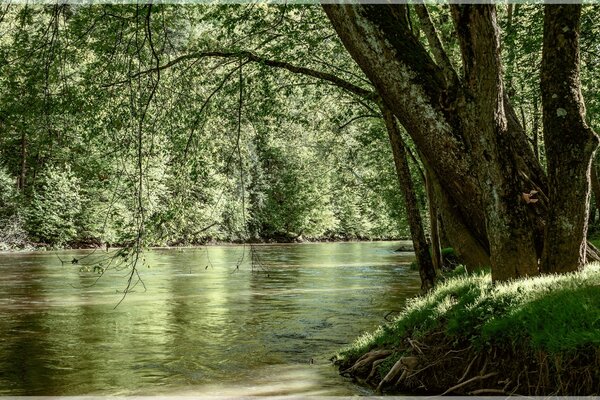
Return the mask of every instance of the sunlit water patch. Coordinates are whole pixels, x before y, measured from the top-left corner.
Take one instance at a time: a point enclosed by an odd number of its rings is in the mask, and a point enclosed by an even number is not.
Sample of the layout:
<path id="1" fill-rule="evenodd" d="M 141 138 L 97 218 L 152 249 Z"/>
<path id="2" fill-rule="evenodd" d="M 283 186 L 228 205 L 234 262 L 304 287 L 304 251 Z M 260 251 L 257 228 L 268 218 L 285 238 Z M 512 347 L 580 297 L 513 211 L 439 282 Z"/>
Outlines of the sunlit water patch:
<path id="1" fill-rule="evenodd" d="M 155 250 L 147 254 L 147 266 L 140 270 L 145 287 L 138 285 L 115 310 L 126 284 L 127 271 L 108 270 L 98 281 L 98 275 L 81 267 L 102 254 L 98 251 L 78 264 L 62 264 L 59 259 L 81 258 L 90 252 L 0 254 L 0 395 L 79 395 L 83 394 L 120 395 L 146 394 L 239 396 L 244 395 L 335 395 L 366 394 L 365 390 L 340 377 L 328 361 L 335 351 L 358 335 L 382 323 L 385 315 L 401 308 L 406 299 L 419 291 L 418 274 L 407 267 L 413 256 L 393 252 L 399 242 L 337 243 L 254 246 L 261 263 L 252 267 L 249 246 L 215 246 L 195 249 Z"/>

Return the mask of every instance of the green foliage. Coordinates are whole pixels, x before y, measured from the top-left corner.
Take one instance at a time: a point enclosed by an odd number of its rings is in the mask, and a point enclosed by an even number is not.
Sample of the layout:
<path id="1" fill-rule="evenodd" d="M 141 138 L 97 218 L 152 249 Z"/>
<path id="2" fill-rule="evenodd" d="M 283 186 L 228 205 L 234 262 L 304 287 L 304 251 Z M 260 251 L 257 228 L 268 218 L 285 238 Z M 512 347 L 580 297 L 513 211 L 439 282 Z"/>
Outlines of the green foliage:
<path id="1" fill-rule="evenodd" d="M 9 175 L 5 168 L 0 167 L 0 251 L 16 249 L 26 246 L 28 240 L 28 236 L 25 230 L 22 216 L 19 213 L 19 194 L 15 185 L 15 178 Z"/>
<path id="2" fill-rule="evenodd" d="M 457 276 L 444 282 L 429 294 L 411 300 L 394 322 L 380 327 L 372 333 L 365 334 L 349 347 L 342 350 L 338 356 L 340 359 L 353 358 L 373 348 L 398 346 L 406 336 L 418 337 L 441 331 L 451 338 L 458 340 L 468 339 L 474 346 L 496 345 L 509 347 L 526 344 L 533 350 L 542 350 L 550 354 L 570 351 L 600 344 L 600 264 L 589 264 L 583 271 L 564 275 L 548 275 L 511 281 L 499 284 L 493 284 L 488 273 Z"/>
<path id="3" fill-rule="evenodd" d="M 308 77 L 254 63 L 241 64 L 237 58 L 186 60 L 156 73 L 139 73 L 197 51 L 233 52 L 258 48 L 261 56 L 335 74 L 362 87 L 368 85 L 339 41 L 330 39 L 334 31 L 319 6 L 247 6 L 99 5 L 85 6 L 65 5 L 8 7 L 0 23 L 0 154 L 11 177 L 25 175 L 25 188 L 16 205 L 27 218 L 26 226 L 35 240 L 61 245 L 74 241 L 122 243 L 135 237 L 142 224 L 146 244 L 200 243 L 212 240 L 280 239 L 285 238 L 389 238 L 407 236 L 407 228 L 384 128 L 373 113 L 338 89 Z M 62 197 L 63 204 L 52 204 L 46 192 L 68 190 L 57 186 L 49 188 L 45 170 L 69 164 L 71 177 L 79 183 L 76 220 L 64 213 L 69 197 Z"/>
<path id="4" fill-rule="evenodd" d="M 0 21 L 0 155 L 10 176 L 25 175 L 25 189 L 15 204 L 22 211 L 40 189 L 42 172 L 52 165 L 69 165 L 80 186 L 81 210 L 75 240 L 95 239 L 121 243 L 135 235 L 137 214 L 143 209 L 146 240 L 151 244 L 195 243 L 213 240 L 269 239 L 302 236 L 310 238 L 394 238 L 410 236 L 386 134 L 375 105 L 316 79 L 239 58 L 185 58 L 198 51 L 238 52 L 252 50 L 263 57 L 339 76 L 360 87 L 371 87 L 336 35 L 321 8 L 316 5 L 187 5 L 56 5 L 16 5 L 7 9 Z M 498 5 L 498 19 L 502 29 L 504 71 L 507 93 L 530 139 L 537 135 L 542 163 L 544 159 L 542 137 L 538 68 L 541 55 L 542 5 L 514 4 L 509 18 L 509 5 Z M 598 27 L 593 6 L 583 7 L 581 39 L 582 85 L 591 125 L 598 127 Z M 448 55 L 459 71 L 461 56 L 448 6 L 427 6 Z M 425 196 L 417 169 L 412 165 L 418 200 L 425 211 Z M 410 13 L 419 40 L 429 48 L 415 13 Z M 139 73 L 184 57 L 159 73 Z"/>
<path id="5" fill-rule="evenodd" d="M 452 247 L 441 248 L 441 255 L 444 257 L 452 256 L 456 257 L 457 255 L 455 251 Z"/>
<path id="6" fill-rule="evenodd" d="M 62 169 L 51 167 L 47 168 L 40 178 L 40 183 L 33 193 L 28 207 L 25 212 L 27 228 L 34 240 L 54 245 L 63 245 L 75 239 L 78 233 L 77 225 L 78 217 L 81 211 L 80 182 L 74 175 L 69 167 Z"/>

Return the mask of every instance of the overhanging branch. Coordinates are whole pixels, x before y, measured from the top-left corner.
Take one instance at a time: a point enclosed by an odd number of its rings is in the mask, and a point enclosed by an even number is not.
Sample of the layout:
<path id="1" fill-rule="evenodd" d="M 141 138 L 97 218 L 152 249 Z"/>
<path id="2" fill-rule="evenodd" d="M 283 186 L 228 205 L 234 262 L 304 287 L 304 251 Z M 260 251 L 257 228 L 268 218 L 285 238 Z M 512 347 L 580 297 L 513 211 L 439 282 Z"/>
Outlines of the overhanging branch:
<path id="1" fill-rule="evenodd" d="M 163 65 L 150 69 L 139 72 L 130 76 L 129 79 L 110 84 L 105 86 L 111 86 L 123 84 L 141 75 L 148 74 L 157 73 L 189 60 L 197 60 L 205 58 L 238 58 L 276 68 L 283 69 L 296 74 L 300 74 L 323 80 L 331 83 L 349 92 L 364 98 L 376 100 L 378 96 L 375 92 L 356 85 L 333 74 L 295 65 L 284 61 L 279 61 L 270 59 L 260 56 L 248 51 L 231 52 L 217 51 L 207 51 L 203 52 L 196 52 L 180 56 Z"/>

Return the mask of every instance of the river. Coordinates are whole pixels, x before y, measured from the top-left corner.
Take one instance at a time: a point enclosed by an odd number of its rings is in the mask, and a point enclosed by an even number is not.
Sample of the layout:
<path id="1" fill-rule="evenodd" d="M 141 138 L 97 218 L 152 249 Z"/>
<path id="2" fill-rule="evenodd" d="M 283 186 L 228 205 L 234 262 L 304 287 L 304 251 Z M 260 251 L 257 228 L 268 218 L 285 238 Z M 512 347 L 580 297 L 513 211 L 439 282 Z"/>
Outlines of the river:
<path id="1" fill-rule="evenodd" d="M 0 254 L 0 395 L 222 395 L 226 396 L 275 395 L 358 395 L 371 393 L 340 376 L 328 360 L 336 351 L 362 333 L 382 323 L 387 312 L 401 308 L 405 300 L 419 292 L 419 274 L 407 267 L 414 257 L 410 254 L 392 252 L 401 242 L 362 242 L 358 243 L 328 243 L 254 246 L 254 252 L 261 262 L 251 266 L 250 246 L 215 246 L 179 249 L 156 249 L 146 253 L 146 265 L 139 271 L 146 289 L 139 283 L 116 308 L 126 284 L 127 271 L 110 269 L 101 277 L 84 266 L 104 256 L 104 252 L 76 251 Z M 80 264 L 61 263 L 59 259 L 81 258 Z"/>

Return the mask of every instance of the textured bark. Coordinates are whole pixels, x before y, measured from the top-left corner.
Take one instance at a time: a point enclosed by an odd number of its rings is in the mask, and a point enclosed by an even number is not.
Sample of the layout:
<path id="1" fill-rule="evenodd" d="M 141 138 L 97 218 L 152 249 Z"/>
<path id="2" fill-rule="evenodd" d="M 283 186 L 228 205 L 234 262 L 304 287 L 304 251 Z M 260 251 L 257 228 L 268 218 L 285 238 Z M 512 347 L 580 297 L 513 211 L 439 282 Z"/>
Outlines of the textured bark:
<path id="1" fill-rule="evenodd" d="M 545 6 L 543 51 L 542 58 L 541 79 L 544 137 L 548 167 L 549 201 L 542 265 L 543 272 L 566 272 L 578 269 L 586 262 L 586 238 L 589 208 L 590 186 L 590 170 L 593 154 L 598 144 L 598 138 L 585 121 L 585 107 L 580 88 L 579 73 L 579 30 L 581 11 L 581 5 L 549 5 Z"/>
<path id="2" fill-rule="evenodd" d="M 435 270 L 438 271 L 443 267 L 443 259 L 441 249 L 441 244 L 439 222 L 439 216 L 438 207 L 432 181 L 432 174 L 429 168 L 425 167 L 425 182 L 428 204 L 431 236 L 430 234 L 431 242 L 431 253 L 433 265 Z"/>
<path id="3" fill-rule="evenodd" d="M 500 56 L 500 44 L 494 5 L 456 5 L 451 8 L 459 36 L 464 70 L 464 84 L 469 98 L 464 101 L 465 106 L 458 109 L 466 136 L 470 143 L 475 159 L 481 162 L 477 169 L 486 215 L 486 225 L 490 249 L 493 280 L 504 280 L 514 277 L 538 274 L 538 260 L 535 248 L 534 225 L 529 218 L 528 206 L 521 197 L 521 189 L 518 167 L 515 162 L 509 137 L 507 116 L 504 107 L 504 94 Z"/>
<path id="4" fill-rule="evenodd" d="M 452 126 L 456 121 L 450 92 L 446 91 L 443 73 L 435 64 L 426 51 L 410 31 L 404 5 L 373 6 L 364 5 L 327 5 L 323 6 L 341 40 L 411 137 L 430 166 L 438 175 L 446 192 L 452 197 L 454 204 L 461 204 L 457 210 L 468 229 L 478 237 L 486 239 L 484 215 L 473 161 L 459 130 Z"/>
<path id="5" fill-rule="evenodd" d="M 464 63 L 465 76 L 457 86 L 449 86 L 444 74 L 412 32 L 407 18 L 406 5 L 361 5 L 323 5 L 325 10 L 343 44 L 376 88 L 377 92 L 406 130 L 436 176 L 449 206 L 442 210 L 444 228 L 448 229 L 448 236 L 452 238 L 451 225 L 456 227 L 456 232 L 468 233 L 467 239 L 456 249 L 462 256 L 469 245 L 476 254 L 475 260 L 485 260 L 484 253 L 490 255 L 494 279 L 505 279 L 537 273 L 538 259 L 542 254 L 548 202 L 546 176 L 532 150 L 531 145 L 503 89 L 500 70 L 498 34 L 494 6 L 488 5 L 453 7 Z M 538 191 L 538 202 L 527 202 L 522 195 Z"/>
<path id="6" fill-rule="evenodd" d="M 591 186 L 595 201 L 595 206 L 598 211 L 600 211 L 600 182 L 598 178 L 597 169 L 597 167 L 593 161 L 590 169 L 591 171 L 590 177 L 591 179 Z"/>
<path id="7" fill-rule="evenodd" d="M 415 253 L 419 267 L 419 272 L 421 280 L 421 290 L 427 291 L 434 287 L 436 277 L 436 273 L 429 250 L 416 197 L 407 159 L 406 149 L 402 140 L 400 131 L 393 114 L 384 106 L 382 110 L 387 131 L 394 156 L 395 166 L 399 183 L 403 196 L 413 243 Z"/>

